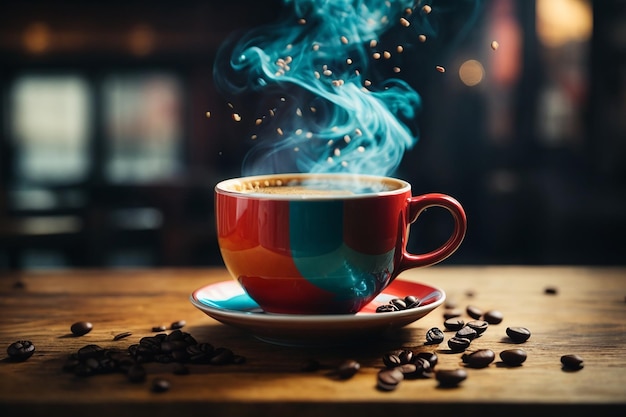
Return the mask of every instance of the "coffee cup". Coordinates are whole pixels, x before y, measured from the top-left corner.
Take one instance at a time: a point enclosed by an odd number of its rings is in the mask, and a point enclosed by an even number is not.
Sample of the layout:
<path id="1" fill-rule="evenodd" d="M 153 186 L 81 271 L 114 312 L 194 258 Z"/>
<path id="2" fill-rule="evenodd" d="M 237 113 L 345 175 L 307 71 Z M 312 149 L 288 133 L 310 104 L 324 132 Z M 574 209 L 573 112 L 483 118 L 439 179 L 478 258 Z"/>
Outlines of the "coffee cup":
<path id="1" fill-rule="evenodd" d="M 217 235 L 219 246 L 225 266 L 246 292 L 266 313 L 295 314 L 354 314 L 379 294 L 403 271 L 432 265 L 442 261 L 454 253 L 463 241 L 467 226 L 466 215 L 460 203 L 448 195 L 437 193 L 412 196 L 410 183 L 397 178 L 347 174 L 272 174 L 223 180 L 215 186 Z M 442 207 L 450 213 L 455 227 L 446 242 L 436 249 L 422 254 L 408 253 L 407 246 L 410 226 L 428 207 Z"/>

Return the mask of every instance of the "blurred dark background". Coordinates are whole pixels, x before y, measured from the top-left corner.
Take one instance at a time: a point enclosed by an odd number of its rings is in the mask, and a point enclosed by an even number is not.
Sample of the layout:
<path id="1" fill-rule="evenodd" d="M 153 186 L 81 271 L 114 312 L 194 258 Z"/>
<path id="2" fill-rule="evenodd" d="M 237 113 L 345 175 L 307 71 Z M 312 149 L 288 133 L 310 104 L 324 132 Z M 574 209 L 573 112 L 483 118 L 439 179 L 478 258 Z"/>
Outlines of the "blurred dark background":
<path id="1" fill-rule="evenodd" d="M 240 175 L 242 159 L 249 145 L 249 132 L 245 124 L 233 122 L 227 101 L 214 90 L 212 70 L 217 49 L 231 32 L 275 21 L 283 4 L 279 1 L 82 1 L 3 1 L 0 13 L 0 270 L 77 267 L 185 266 L 221 265 L 215 234 L 213 211 L 213 186 L 221 179 Z M 411 181 L 415 194 L 433 191 L 454 195 L 467 208 L 469 233 L 462 247 L 445 264 L 561 264 L 622 265 L 626 263 L 626 0 L 486 0 L 467 36 L 458 41 L 453 35 L 462 31 L 459 15 L 448 17 L 448 28 L 404 65 L 402 73 L 421 95 L 424 104 L 418 118 L 420 140 L 406 155 L 396 175 Z M 410 246 L 413 251 L 429 250 L 447 237 L 451 221 L 439 210 L 429 210 L 413 228 Z M 434 70 L 437 64 L 446 67 L 444 75 Z M 490 46 L 493 39 L 501 44 L 495 52 Z"/>

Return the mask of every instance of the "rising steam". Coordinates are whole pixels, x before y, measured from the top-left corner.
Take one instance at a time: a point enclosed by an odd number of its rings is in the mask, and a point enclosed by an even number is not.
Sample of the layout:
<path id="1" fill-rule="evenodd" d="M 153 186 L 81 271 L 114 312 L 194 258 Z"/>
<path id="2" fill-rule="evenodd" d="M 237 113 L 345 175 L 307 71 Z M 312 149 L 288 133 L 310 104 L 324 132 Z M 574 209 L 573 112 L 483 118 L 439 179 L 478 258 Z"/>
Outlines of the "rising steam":
<path id="1" fill-rule="evenodd" d="M 243 162 L 243 175 L 285 172 L 341 172 L 389 175 L 398 167 L 405 152 L 415 144 L 418 136 L 414 121 L 421 104 L 420 96 L 411 86 L 400 78 L 403 49 L 402 43 L 382 48 L 381 37 L 389 31 L 402 31 L 415 41 L 432 30 L 426 16 L 430 11 L 410 0 L 285 0 L 285 15 L 275 24 L 257 28 L 225 43 L 218 54 L 214 77 L 220 91 L 234 99 L 238 97 L 256 112 L 251 118 L 255 144 Z"/>

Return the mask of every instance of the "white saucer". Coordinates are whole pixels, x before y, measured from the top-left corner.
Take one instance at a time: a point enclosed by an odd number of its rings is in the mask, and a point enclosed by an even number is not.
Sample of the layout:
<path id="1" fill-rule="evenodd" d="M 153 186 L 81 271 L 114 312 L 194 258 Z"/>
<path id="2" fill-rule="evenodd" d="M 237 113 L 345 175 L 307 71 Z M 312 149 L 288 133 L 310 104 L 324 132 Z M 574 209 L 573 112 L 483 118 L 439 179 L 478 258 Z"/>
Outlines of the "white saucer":
<path id="1" fill-rule="evenodd" d="M 266 313 L 250 298 L 236 281 L 230 280 L 209 285 L 195 290 L 190 297 L 191 303 L 209 316 L 225 324 L 242 329 L 260 339 L 272 343 L 291 345 L 316 345 L 333 344 L 365 338 L 374 337 L 384 332 L 405 326 L 423 317 L 445 301 L 445 292 L 441 289 L 423 284 L 396 279 L 383 292 L 356 314 L 336 315 L 295 315 Z M 408 295 L 414 295 L 422 301 L 420 307 L 394 312 L 376 313 L 376 308 L 394 298 L 403 298 Z"/>

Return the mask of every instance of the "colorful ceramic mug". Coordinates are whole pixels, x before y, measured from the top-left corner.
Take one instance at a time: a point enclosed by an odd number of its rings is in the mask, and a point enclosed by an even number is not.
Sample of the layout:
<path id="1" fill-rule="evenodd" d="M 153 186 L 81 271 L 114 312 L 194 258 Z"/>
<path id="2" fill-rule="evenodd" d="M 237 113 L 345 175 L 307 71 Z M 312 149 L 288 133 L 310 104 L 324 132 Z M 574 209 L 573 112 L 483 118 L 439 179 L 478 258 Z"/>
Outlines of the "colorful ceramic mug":
<path id="1" fill-rule="evenodd" d="M 404 270 L 436 264 L 454 253 L 464 238 L 467 226 L 465 213 L 459 202 L 445 194 L 433 193 L 412 197 L 410 183 L 395 178 L 344 174 L 276 174 L 225 180 L 215 186 L 218 242 L 224 262 L 230 273 L 266 312 L 293 314 L 327 314 L 356 313 L 376 296 Z M 425 209 L 435 206 L 447 209 L 454 219 L 454 229 L 448 240 L 438 248 L 425 254 L 410 254 L 406 249 L 409 227 Z"/>

